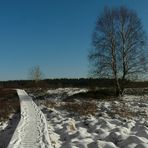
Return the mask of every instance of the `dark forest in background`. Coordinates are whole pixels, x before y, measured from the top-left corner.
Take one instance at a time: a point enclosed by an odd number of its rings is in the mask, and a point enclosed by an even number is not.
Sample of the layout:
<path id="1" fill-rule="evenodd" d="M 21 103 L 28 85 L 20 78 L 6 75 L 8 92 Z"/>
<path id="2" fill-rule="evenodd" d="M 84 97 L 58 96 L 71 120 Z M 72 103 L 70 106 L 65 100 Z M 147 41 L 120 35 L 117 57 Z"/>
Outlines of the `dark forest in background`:
<path id="1" fill-rule="evenodd" d="M 67 87 L 71 87 L 90 88 L 92 89 L 97 87 L 101 88 L 106 87 L 113 87 L 114 85 L 114 80 L 110 79 L 93 79 L 89 78 L 71 79 L 62 78 L 64 79 L 48 79 L 42 80 L 37 83 L 31 80 L 22 80 L 4 81 L 0 81 L 0 88 L 31 88 L 35 87 L 48 88 L 52 88 Z M 129 81 L 125 81 L 127 82 L 123 85 L 127 88 L 139 88 L 148 87 L 148 81 L 139 82 Z"/>

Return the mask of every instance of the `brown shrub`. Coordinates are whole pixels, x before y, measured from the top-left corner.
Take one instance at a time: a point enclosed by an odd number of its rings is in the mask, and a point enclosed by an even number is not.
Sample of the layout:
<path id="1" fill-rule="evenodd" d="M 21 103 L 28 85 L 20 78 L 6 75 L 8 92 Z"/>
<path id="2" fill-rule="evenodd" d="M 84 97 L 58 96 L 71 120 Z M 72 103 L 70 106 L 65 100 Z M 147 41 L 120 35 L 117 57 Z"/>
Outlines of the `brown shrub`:
<path id="1" fill-rule="evenodd" d="M 82 92 L 75 94 L 71 96 L 69 96 L 63 100 L 66 101 L 74 101 L 75 99 L 84 100 L 84 99 L 88 101 L 95 100 L 93 99 L 98 100 L 111 100 L 115 99 L 114 100 L 116 99 L 115 94 L 115 93 L 114 89 L 99 89 L 97 90 L 90 90 L 86 92 Z"/>
<path id="2" fill-rule="evenodd" d="M 45 103 L 45 105 L 49 108 L 53 108 L 57 107 L 57 102 L 53 100 L 47 100 Z"/>
<path id="3" fill-rule="evenodd" d="M 15 90 L 7 89 L 0 89 L 0 122 L 3 121 L 4 121 L 9 118 L 10 114 L 17 112 L 21 111 L 20 110 L 20 105 L 19 100 L 17 94 Z"/>
<path id="4" fill-rule="evenodd" d="M 121 102 L 120 105 L 121 106 L 118 106 L 114 104 L 112 104 L 112 111 L 110 113 L 111 116 L 116 115 L 114 114 L 118 114 L 120 117 L 127 118 L 131 118 L 135 116 L 135 112 L 132 112 L 130 109 L 125 103 Z"/>
<path id="5" fill-rule="evenodd" d="M 66 102 L 63 106 L 63 108 L 70 112 L 78 113 L 80 115 L 95 115 L 96 111 L 97 111 L 97 107 L 95 102 L 80 102 L 82 103 L 78 102 Z"/>

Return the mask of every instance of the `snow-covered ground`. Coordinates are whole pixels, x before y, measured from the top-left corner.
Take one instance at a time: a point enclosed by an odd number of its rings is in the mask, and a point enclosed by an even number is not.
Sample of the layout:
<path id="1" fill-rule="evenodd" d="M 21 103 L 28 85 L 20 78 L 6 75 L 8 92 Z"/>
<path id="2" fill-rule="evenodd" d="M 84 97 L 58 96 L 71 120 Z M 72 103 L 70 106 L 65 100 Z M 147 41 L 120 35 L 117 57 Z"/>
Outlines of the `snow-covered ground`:
<path id="1" fill-rule="evenodd" d="M 33 98 L 29 97 L 27 93 L 23 90 L 17 90 L 18 96 L 19 94 L 21 109 L 21 119 L 18 125 L 10 142 L 8 146 L 8 148 L 49 148 L 51 145 L 47 128 L 47 125 L 45 117 L 38 107 L 36 105 L 32 99 Z"/>
<path id="2" fill-rule="evenodd" d="M 67 94 L 69 96 L 79 93 L 83 92 L 87 92 L 89 90 L 85 88 L 84 89 L 76 88 L 63 88 L 65 89 L 61 88 L 57 88 L 59 89 L 52 89 L 47 91 L 48 94 L 53 94 L 51 95 L 55 94 L 59 96 L 61 96 L 63 94 Z"/>
<path id="3" fill-rule="evenodd" d="M 82 116 L 77 113 L 67 111 L 66 108 L 62 108 L 61 106 L 66 103 L 60 98 L 75 94 L 81 92 L 86 92 L 88 89 L 70 88 L 58 88 L 60 89 L 50 90 L 46 93 L 48 93 L 50 97 L 45 99 L 41 99 L 42 102 L 35 100 L 39 106 L 37 107 L 33 100 L 27 94 L 24 90 L 17 90 L 20 98 L 21 108 L 21 119 L 15 131 L 13 137 L 12 134 L 12 129 L 14 130 L 16 125 L 19 120 L 19 116 L 15 115 L 16 117 L 12 119 L 10 124 L 7 122 L 0 126 L 0 147 L 5 148 L 12 136 L 11 140 L 9 144 L 8 148 L 31 148 L 35 147 L 48 148 L 52 147 L 55 148 L 148 148 L 148 95 L 138 96 L 126 95 L 120 100 L 104 101 L 106 100 L 95 100 L 90 102 L 95 102 L 97 106 L 97 110 L 95 116 L 89 115 Z M 47 105 L 52 96 L 52 101 L 55 100 L 56 105 L 54 104 L 52 108 Z M 83 98 L 79 99 L 81 100 L 76 100 L 77 103 L 82 102 Z"/>
<path id="4" fill-rule="evenodd" d="M 80 116 L 76 114 L 73 114 L 65 110 L 60 108 L 61 107 L 50 108 L 45 105 L 40 105 L 40 107 L 44 113 L 46 117 L 48 124 L 48 129 L 51 140 L 52 146 L 56 148 L 115 148 L 148 148 L 148 96 L 133 96 L 125 95 L 120 101 L 116 100 L 117 101 L 96 101 L 97 105 L 97 111 L 95 116 L 87 115 L 89 116 Z M 55 94 L 60 95 L 68 90 L 70 91 L 70 95 L 73 90 L 67 89 L 66 90 L 61 88 L 62 89 L 50 90 L 47 92 Z M 63 102 L 58 100 L 58 104 L 63 104 Z M 77 92 L 81 92 L 79 89 Z"/>

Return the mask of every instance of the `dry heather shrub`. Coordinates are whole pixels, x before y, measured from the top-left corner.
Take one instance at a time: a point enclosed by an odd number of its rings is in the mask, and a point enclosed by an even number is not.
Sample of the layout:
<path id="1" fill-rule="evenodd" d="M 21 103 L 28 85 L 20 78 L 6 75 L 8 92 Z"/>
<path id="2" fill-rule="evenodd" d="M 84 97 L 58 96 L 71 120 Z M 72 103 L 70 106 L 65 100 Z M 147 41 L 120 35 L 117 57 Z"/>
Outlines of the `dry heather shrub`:
<path id="1" fill-rule="evenodd" d="M 63 105 L 64 109 L 65 109 L 71 112 L 77 113 L 81 115 L 95 115 L 97 110 L 97 107 L 95 102 L 80 102 L 82 103 L 78 102 L 67 102 Z"/>
<path id="2" fill-rule="evenodd" d="M 58 103 L 56 101 L 52 100 L 47 100 L 45 103 L 45 105 L 49 108 L 53 108 L 58 107 Z"/>
<path id="3" fill-rule="evenodd" d="M 113 115 L 117 114 L 121 117 L 126 118 L 131 118 L 135 116 L 135 113 L 130 110 L 130 109 L 126 104 L 122 102 L 121 104 L 120 102 L 120 106 L 118 106 L 114 104 L 112 104 L 112 110 L 110 114 Z"/>
<path id="4" fill-rule="evenodd" d="M 0 121 L 4 121 L 9 118 L 10 114 L 17 112 L 21 111 L 20 110 L 20 104 L 16 91 L 9 89 L 0 89 Z"/>
<path id="5" fill-rule="evenodd" d="M 4 102 L 6 101 L 1 101 L 0 99 L 0 121 L 2 121 L 6 119 L 7 117 L 8 119 L 9 113 L 9 108 L 5 107 L 8 106 L 8 103 Z"/>

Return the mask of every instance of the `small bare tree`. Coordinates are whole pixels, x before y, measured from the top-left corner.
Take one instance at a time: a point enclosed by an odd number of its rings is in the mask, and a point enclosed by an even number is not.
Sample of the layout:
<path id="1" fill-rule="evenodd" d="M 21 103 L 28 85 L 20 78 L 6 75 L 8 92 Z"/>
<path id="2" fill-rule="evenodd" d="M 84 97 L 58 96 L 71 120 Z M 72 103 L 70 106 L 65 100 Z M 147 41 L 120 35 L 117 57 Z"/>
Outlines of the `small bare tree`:
<path id="1" fill-rule="evenodd" d="M 111 9 L 109 8 L 105 8 L 104 11 L 100 17 L 98 17 L 92 40 L 93 44 L 94 50 L 91 50 L 89 54 L 89 59 L 92 65 L 93 69 L 92 73 L 97 76 L 101 78 L 104 77 L 113 78 L 115 81 L 115 86 L 116 94 L 117 96 L 121 94 L 122 94 L 124 88 L 122 84 L 124 83 L 126 79 L 130 79 L 131 78 L 135 75 L 139 75 L 140 74 L 145 70 L 146 70 L 146 54 L 144 50 L 144 48 L 146 44 L 146 37 L 141 21 L 135 12 L 126 8 L 127 7 L 121 7 L 119 8 L 115 8 Z"/>
<path id="2" fill-rule="evenodd" d="M 38 66 L 34 66 L 31 70 L 29 74 L 31 79 L 35 81 L 36 83 L 40 81 L 43 77 L 43 74 L 39 66 L 37 65 Z"/>

